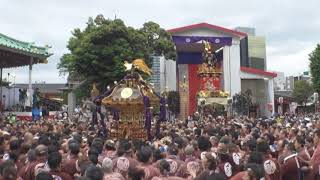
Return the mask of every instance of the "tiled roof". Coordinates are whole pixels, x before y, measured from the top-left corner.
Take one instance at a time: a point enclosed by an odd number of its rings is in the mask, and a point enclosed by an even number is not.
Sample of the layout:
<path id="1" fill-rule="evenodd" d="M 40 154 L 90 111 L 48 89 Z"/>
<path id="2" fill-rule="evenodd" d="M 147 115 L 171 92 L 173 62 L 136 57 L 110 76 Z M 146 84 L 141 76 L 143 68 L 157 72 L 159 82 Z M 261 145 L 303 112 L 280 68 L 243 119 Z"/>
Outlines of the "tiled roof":
<path id="1" fill-rule="evenodd" d="M 42 47 L 36 46 L 32 43 L 25 42 L 12 38 L 0 33 L 0 46 L 1 46 L 15 50 L 16 50 L 36 56 L 41 56 L 48 57 L 53 54 L 51 54 L 48 52 L 49 46 Z"/>

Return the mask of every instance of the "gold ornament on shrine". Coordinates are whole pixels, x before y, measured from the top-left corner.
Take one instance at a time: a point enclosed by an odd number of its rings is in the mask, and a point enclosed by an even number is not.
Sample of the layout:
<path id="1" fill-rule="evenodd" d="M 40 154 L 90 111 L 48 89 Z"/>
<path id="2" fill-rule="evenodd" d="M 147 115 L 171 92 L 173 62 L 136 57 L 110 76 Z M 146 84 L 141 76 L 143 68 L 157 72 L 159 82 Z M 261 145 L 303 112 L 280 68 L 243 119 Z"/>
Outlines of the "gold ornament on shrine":
<path id="1" fill-rule="evenodd" d="M 98 96 L 99 96 L 100 93 L 96 86 L 96 83 L 93 83 L 93 86 L 91 92 L 91 97 L 94 98 Z"/>
<path id="2" fill-rule="evenodd" d="M 224 97 L 224 98 L 229 96 L 229 93 L 228 93 L 213 86 L 213 81 L 215 81 L 217 77 L 219 79 L 222 73 L 222 71 L 217 65 L 217 58 L 213 52 L 213 50 L 210 42 L 206 41 L 203 41 L 204 48 L 203 57 L 203 63 L 199 65 L 198 66 L 197 74 L 200 79 L 205 81 L 205 84 L 202 84 L 205 88 L 200 89 L 197 94 L 197 96 L 201 98 L 220 97 Z"/>
<path id="3" fill-rule="evenodd" d="M 144 139 L 148 136 L 144 127 L 145 122 L 144 111 L 144 96 L 148 97 L 150 101 L 151 107 L 157 106 L 159 103 L 159 97 L 155 93 L 151 85 L 142 78 L 140 72 L 144 73 L 147 75 L 151 75 L 151 71 L 142 59 L 133 60 L 132 63 L 125 61 L 124 65 L 126 69 L 127 75 L 119 82 L 113 87 L 110 95 L 102 99 L 102 104 L 108 107 L 119 110 L 119 121 L 112 124 L 110 128 L 110 136 L 114 138 Z"/>

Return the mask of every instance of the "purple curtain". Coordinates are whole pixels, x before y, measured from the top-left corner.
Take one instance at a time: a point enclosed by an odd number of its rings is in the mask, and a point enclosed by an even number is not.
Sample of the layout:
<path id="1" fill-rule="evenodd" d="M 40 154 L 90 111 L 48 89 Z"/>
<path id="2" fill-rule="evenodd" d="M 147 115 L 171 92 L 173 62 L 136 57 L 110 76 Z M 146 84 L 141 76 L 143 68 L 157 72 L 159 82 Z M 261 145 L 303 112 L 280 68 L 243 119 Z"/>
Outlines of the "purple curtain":
<path id="1" fill-rule="evenodd" d="M 161 97 L 160 100 L 160 111 L 159 120 L 161 121 L 165 121 L 166 119 L 166 98 L 165 97 Z"/>
<path id="2" fill-rule="evenodd" d="M 161 97 L 160 100 L 160 110 L 159 119 L 157 120 L 156 129 L 156 137 L 159 138 L 160 136 L 160 128 L 161 122 L 166 121 L 166 99 L 165 97 Z"/>
<path id="3" fill-rule="evenodd" d="M 177 55 L 178 55 L 177 62 L 179 64 L 202 64 L 203 62 L 202 52 L 178 52 Z M 221 52 L 215 53 L 216 58 L 217 56 L 218 63 L 221 63 L 223 59 L 223 51 L 219 51 Z"/>
<path id="4" fill-rule="evenodd" d="M 143 98 L 144 105 L 145 115 L 145 127 L 147 131 L 148 136 L 148 140 L 151 140 L 151 117 L 152 119 L 151 114 L 150 106 L 151 108 L 151 106 L 149 97 L 145 96 Z"/>
<path id="5" fill-rule="evenodd" d="M 172 36 L 173 40 L 175 44 L 181 44 L 196 43 L 203 40 L 208 41 L 211 43 L 224 46 L 231 46 L 232 44 L 232 37 L 216 37 L 198 36 Z"/>
<path id="6" fill-rule="evenodd" d="M 113 119 L 117 121 L 119 121 L 120 117 L 119 116 L 119 111 L 115 109 L 112 110 L 113 114 Z"/>

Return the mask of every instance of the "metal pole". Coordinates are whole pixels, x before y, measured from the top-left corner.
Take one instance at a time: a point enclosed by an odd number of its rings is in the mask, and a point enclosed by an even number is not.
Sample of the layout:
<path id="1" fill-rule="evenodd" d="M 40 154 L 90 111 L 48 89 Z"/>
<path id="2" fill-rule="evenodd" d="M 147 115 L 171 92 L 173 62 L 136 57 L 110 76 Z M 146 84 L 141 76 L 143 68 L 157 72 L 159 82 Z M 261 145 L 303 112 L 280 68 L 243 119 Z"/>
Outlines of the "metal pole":
<path id="1" fill-rule="evenodd" d="M 15 99 L 16 101 L 15 94 L 16 96 L 15 90 L 16 92 L 15 85 L 15 75 L 13 76 L 14 78 L 13 83 L 13 87 L 14 93 L 12 94 L 14 94 L 13 98 L 13 102 L 14 108 L 16 104 Z"/>
<path id="2" fill-rule="evenodd" d="M 28 86 L 29 90 L 29 96 L 30 106 L 32 109 L 32 93 L 31 95 L 32 89 L 32 71 L 33 57 L 30 58 L 29 71 L 29 82 Z"/>
<path id="3" fill-rule="evenodd" d="M 6 108 L 10 108 L 11 104 L 11 99 L 10 95 L 11 97 L 10 88 L 10 79 L 9 81 L 10 77 L 10 73 L 7 74 L 8 76 L 7 80 L 8 84 L 8 89 L 7 87 L 8 93 L 8 98 L 7 96 L 8 100 L 8 107 Z"/>

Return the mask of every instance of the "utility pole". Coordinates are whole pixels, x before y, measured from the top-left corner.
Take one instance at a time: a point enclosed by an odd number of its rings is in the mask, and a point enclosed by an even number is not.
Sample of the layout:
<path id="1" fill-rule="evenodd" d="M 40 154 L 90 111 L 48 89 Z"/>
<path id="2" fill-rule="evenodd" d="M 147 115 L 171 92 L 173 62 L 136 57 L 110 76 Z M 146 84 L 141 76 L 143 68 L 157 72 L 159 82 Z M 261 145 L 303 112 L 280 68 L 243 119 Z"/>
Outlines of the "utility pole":
<path id="1" fill-rule="evenodd" d="M 8 89 L 7 87 L 8 93 L 8 109 L 11 105 L 11 95 L 10 90 L 11 92 L 10 88 L 11 90 L 10 86 L 10 82 L 9 77 L 10 79 L 10 73 L 7 74 L 8 76 L 7 80 L 8 84 Z"/>

